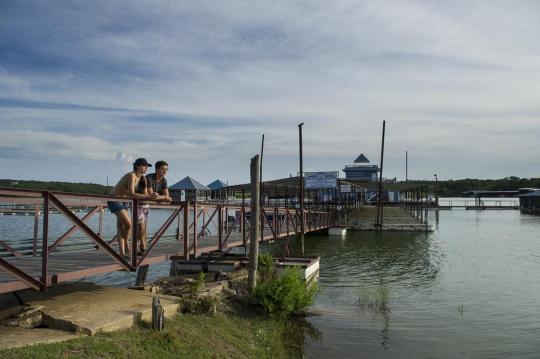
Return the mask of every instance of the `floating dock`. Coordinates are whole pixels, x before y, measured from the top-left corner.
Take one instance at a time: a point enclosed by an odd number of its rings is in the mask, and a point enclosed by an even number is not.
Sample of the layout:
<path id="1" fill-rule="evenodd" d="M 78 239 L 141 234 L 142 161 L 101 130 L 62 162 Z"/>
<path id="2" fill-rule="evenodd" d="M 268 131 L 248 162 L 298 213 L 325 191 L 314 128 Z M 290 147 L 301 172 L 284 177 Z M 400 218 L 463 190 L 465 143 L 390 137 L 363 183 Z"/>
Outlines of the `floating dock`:
<path id="1" fill-rule="evenodd" d="M 377 208 L 373 206 L 366 206 L 355 211 L 348 225 L 348 229 L 360 231 L 396 231 L 419 232 L 426 232 L 433 231 L 433 226 L 427 222 L 426 218 L 425 209 L 419 209 L 407 210 L 403 208 L 394 206 L 387 206 L 383 207 L 383 222 L 382 227 L 375 226 Z"/>

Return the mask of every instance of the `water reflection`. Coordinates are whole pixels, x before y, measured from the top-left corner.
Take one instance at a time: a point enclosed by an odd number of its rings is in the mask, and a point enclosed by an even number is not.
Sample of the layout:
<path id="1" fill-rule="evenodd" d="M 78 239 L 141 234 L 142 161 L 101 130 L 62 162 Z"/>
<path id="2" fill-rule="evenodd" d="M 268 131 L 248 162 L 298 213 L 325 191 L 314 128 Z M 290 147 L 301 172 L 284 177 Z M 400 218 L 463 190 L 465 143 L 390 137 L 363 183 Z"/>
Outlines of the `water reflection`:
<path id="1" fill-rule="evenodd" d="M 307 320 L 304 318 L 301 317 L 295 318 L 283 322 L 284 329 L 282 332 L 282 340 L 287 350 L 287 352 L 291 358 L 302 358 L 304 355 L 305 340 L 311 340 L 318 341 L 322 340 L 323 336 L 322 332 L 314 326 Z"/>
<path id="2" fill-rule="evenodd" d="M 423 287 L 428 286 L 437 278 L 439 271 L 439 264 L 443 255 L 438 247 L 432 245 L 431 235 L 426 233 L 372 232 L 349 232 L 345 239 L 329 237 L 319 238 L 311 235 L 306 241 L 306 254 L 311 255 L 323 254 L 321 261 L 321 280 L 333 280 L 337 285 L 347 286 L 370 283 L 376 285 L 381 279 L 390 284 L 398 282 L 402 285 L 414 287 Z"/>

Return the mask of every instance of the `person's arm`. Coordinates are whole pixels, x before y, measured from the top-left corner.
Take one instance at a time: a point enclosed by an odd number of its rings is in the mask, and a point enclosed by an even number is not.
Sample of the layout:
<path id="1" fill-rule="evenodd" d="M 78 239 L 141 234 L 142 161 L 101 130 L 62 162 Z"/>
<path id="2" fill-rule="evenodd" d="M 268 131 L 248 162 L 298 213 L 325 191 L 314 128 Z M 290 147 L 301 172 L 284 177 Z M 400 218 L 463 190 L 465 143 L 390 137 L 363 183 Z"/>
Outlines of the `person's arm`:
<path id="1" fill-rule="evenodd" d="M 145 193 L 136 193 L 135 187 L 135 183 L 136 175 L 132 173 L 129 178 L 128 181 L 128 194 L 132 197 L 145 200 L 151 200 L 155 199 L 155 194 L 148 194 L 148 189 L 146 188 L 144 192 Z"/>
<path id="2" fill-rule="evenodd" d="M 168 185 L 166 178 L 162 178 L 162 188 L 161 193 L 162 191 L 161 199 L 162 201 L 171 202 L 172 202 L 172 199 L 169 194 Z"/>
<path id="3" fill-rule="evenodd" d="M 172 198 L 170 197 L 168 188 L 164 188 L 163 191 L 163 195 L 159 196 L 161 197 L 163 201 L 171 202 L 172 200 Z"/>

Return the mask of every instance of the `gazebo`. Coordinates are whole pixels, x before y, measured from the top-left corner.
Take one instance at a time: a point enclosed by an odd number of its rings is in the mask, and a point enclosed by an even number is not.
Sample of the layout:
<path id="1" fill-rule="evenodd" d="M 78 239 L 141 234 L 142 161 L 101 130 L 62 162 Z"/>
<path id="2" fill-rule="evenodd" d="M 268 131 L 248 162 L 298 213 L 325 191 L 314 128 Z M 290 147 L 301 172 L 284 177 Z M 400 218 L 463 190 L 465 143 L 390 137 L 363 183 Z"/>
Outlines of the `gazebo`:
<path id="1" fill-rule="evenodd" d="M 205 200 L 210 195 L 211 189 L 192 178 L 188 176 L 173 185 L 169 187 L 169 191 L 174 202 L 186 200 L 184 201 L 200 201 Z M 184 198 L 182 198 L 182 193 L 184 193 Z"/>

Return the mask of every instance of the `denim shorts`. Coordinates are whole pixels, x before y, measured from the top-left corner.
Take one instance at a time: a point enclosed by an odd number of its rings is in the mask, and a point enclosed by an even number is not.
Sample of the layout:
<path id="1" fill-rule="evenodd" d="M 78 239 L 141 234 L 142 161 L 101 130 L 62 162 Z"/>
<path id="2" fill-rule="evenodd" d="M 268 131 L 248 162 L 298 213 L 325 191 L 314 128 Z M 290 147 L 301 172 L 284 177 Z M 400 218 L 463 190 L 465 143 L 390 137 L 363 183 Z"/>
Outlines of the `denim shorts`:
<path id="1" fill-rule="evenodd" d="M 115 213 L 120 211 L 121 210 L 128 210 L 128 203 L 124 202 L 108 201 L 107 204 L 109 209 L 111 213 Z"/>

